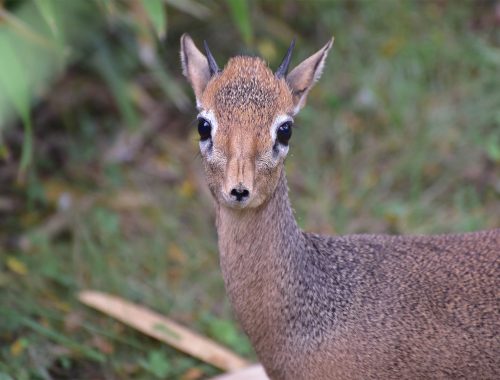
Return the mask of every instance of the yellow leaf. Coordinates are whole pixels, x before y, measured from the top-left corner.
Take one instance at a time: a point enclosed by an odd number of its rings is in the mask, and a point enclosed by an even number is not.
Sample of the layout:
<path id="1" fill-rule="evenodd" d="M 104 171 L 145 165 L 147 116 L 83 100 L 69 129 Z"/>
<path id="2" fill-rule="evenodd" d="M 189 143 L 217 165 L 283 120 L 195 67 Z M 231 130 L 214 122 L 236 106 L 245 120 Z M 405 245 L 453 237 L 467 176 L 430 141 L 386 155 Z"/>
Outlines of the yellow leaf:
<path id="1" fill-rule="evenodd" d="M 71 310 L 71 306 L 67 303 L 58 298 L 58 297 L 55 293 L 48 291 L 44 291 L 44 297 L 46 297 L 48 301 L 49 299 L 50 301 L 52 306 L 56 309 L 61 311 L 65 313 L 69 313 Z"/>
<path id="2" fill-rule="evenodd" d="M 182 264 L 186 262 L 186 256 L 184 252 L 175 244 L 170 244 L 168 250 L 168 254 L 169 258 L 178 263 Z"/>
<path id="3" fill-rule="evenodd" d="M 56 204 L 59 202 L 61 198 L 64 194 L 68 194 L 74 197 L 78 197 L 77 191 L 70 187 L 68 183 L 55 179 L 51 179 L 53 180 L 48 180 L 43 183 L 43 188 L 45 197 L 49 203 Z"/>
<path id="4" fill-rule="evenodd" d="M 182 184 L 179 190 L 180 195 L 186 198 L 190 198 L 194 195 L 195 189 L 193 183 L 188 179 L 186 179 Z"/>
<path id="5" fill-rule="evenodd" d="M 61 311 L 66 313 L 70 311 L 71 311 L 71 307 L 68 303 L 61 301 L 57 300 L 53 302 L 55 303 L 54 304 L 55 308 Z"/>
<path id="6" fill-rule="evenodd" d="M 399 217 L 397 214 L 388 212 L 384 216 L 384 218 L 387 223 L 392 226 L 396 226 L 398 223 L 400 218 Z"/>
<path id="7" fill-rule="evenodd" d="M 25 275 L 29 272 L 25 264 L 19 260 L 13 257 L 9 257 L 6 262 L 7 267 L 13 272 L 20 275 Z"/>
<path id="8" fill-rule="evenodd" d="M 10 347 L 10 351 L 13 356 L 16 357 L 20 355 L 21 355 L 24 350 L 28 345 L 28 342 L 23 338 L 18 338 Z"/>
<path id="9" fill-rule="evenodd" d="M 267 61 L 273 61 L 277 58 L 278 52 L 274 43 L 270 40 L 264 40 L 260 42 L 259 42 L 257 46 L 257 48 L 261 56 Z"/>
<path id="10" fill-rule="evenodd" d="M 382 54 L 389 58 L 390 58 L 397 54 L 401 49 L 404 45 L 404 39 L 400 37 L 393 37 L 388 40 L 381 46 L 381 50 Z"/>
<path id="11" fill-rule="evenodd" d="M 36 224 L 40 221 L 40 214 L 34 211 L 30 211 L 25 213 L 21 215 L 20 220 L 21 224 L 26 227 L 35 225 Z"/>

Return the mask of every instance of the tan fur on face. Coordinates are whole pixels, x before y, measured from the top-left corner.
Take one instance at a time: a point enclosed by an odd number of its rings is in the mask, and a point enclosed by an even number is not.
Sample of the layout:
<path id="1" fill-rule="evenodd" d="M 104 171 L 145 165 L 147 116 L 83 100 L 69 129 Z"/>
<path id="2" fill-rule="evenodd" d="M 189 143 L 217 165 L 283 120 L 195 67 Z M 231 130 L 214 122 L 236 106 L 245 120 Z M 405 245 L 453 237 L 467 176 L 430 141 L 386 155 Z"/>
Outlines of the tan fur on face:
<path id="1" fill-rule="evenodd" d="M 279 177 L 283 157 L 272 157 L 273 144 L 270 129 L 277 115 L 292 114 L 294 106 L 291 92 L 284 79 L 277 79 L 261 58 L 245 57 L 235 57 L 230 59 L 223 72 L 215 76 L 208 84 L 200 100 L 201 109 L 213 112 L 217 122 L 217 131 L 213 140 L 213 152 L 217 152 L 215 158 L 205 160 L 209 185 L 214 195 L 220 200 L 236 186 L 243 185 L 250 191 L 250 206 L 255 207 L 261 204 L 275 188 Z"/>

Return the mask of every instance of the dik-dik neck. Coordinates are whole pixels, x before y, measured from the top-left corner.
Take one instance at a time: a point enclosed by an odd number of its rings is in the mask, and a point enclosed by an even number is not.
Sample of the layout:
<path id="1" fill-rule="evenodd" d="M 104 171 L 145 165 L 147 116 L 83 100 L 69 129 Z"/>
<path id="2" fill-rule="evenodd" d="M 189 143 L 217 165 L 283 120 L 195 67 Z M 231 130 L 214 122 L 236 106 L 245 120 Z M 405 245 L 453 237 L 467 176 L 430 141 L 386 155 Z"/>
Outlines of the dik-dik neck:
<path id="1" fill-rule="evenodd" d="M 282 303 L 282 292 L 293 267 L 292 262 L 302 244 L 303 236 L 297 225 L 289 202 L 287 182 L 283 170 L 275 191 L 268 201 L 257 209 L 235 210 L 218 205 L 217 225 L 221 267 L 228 295 L 232 304 L 235 314 L 257 349 L 264 346 L 271 348 L 275 344 L 279 344 L 277 326 L 283 325 L 273 319 L 280 318 Z"/>

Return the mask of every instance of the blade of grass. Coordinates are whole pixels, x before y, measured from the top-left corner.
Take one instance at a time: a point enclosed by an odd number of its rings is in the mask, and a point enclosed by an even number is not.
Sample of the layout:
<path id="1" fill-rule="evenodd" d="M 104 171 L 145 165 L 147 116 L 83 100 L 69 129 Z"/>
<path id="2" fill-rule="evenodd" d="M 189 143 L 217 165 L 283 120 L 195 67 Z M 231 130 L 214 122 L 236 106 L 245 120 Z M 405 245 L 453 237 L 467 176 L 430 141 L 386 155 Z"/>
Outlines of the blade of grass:
<path id="1" fill-rule="evenodd" d="M 165 70 L 161 65 L 156 65 L 152 72 L 154 76 L 159 83 L 164 92 L 168 97 L 174 103 L 178 109 L 186 111 L 191 105 L 189 97 L 186 94 L 181 86 L 170 78 L 168 74 Z"/>
<path id="2" fill-rule="evenodd" d="M 162 39 L 165 37 L 167 25 L 167 21 L 164 4 L 162 0 L 149 0 L 141 3 L 149 19 L 159 38 Z"/>
<path id="3" fill-rule="evenodd" d="M 226 0 L 226 2 L 229 6 L 232 18 L 234 23 L 238 29 L 244 41 L 247 45 L 251 45 L 253 40 L 253 30 L 251 24 L 251 20 L 249 6 L 249 2 L 242 0 Z"/>
<path id="4" fill-rule="evenodd" d="M 201 19 L 207 17 L 210 13 L 210 9 L 206 6 L 192 0 L 164 0 L 167 4 L 183 12 L 189 14 L 194 17 Z"/>
<path id="5" fill-rule="evenodd" d="M 18 181 L 22 181 L 27 170 L 32 162 L 33 158 L 33 132 L 32 121 L 31 116 L 29 110 L 21 115 L 23 121 L 24 131 L 24 136 L 22 148 L 21 158 L 19 170 L 18 175 Z"/>
<path id="6" fill-rule="evenodd" d="M 35 1 L 35 4 L 39 12 L 46 23 L 49 27 L 51 33 L 57 46 L 57 52 L 59 56 L 60 63 L 62 68 L 64 64 L 64 58 L 67 54 L 68 50 L 65 43 L 64 33 L 61 27 L 62 23 L 61 19 L 55 7 L 53 0 L 44 0 L 42 1 Z"/>
<path id="7" fill-rule="evenodd" d="M 104 330 L 106 329 L 96 327 L 90 323 L 83 322 L 78 326 L 92 334 L 101 335 L 117 342 L 123 344 L 140 351 L 147 351 L 147 347 L 143 343 L 139 341 L 135 341 L 130 338 L 126 336 L 122 336 L 109 330 Z M 40 308 L 39 305 L 32 301 L 33 307 L 32 313 L 36 313 L 44 318 L 53 320 L 59 323 L 64 323 L 65 319 L 64 315 L 58 312 L 53 311 L 48 309 Z"/>
<path id="8" fill-rule="evenodd" d="M 82 354 L 88 358 L 94 361 L 101 363 L 105 362 L 105 356 L 97 351 L 93 349 L 81 344 L 74 341 L 61 334 L 42 325 L 32 320 L 25 318 L 22 323 L 27 327 L 40 334 L 69 348 Z"/>
<path id="9" fill-rule="evenodd" d="M 52 0 L 45 0 L 43 1 L 35 1 L 35 4 L 44 20 L 50 28 L 51 32 L 55 35 L 58 35 L 59 29 L 57 19 L 55 12 L 54 5 Z"/>
<path id="10" fill-rule="evenodd" d="M 109 50 L 108 46 L 101 41 L 97 40 L 96 45 L 97 49 L 96 54 L 96 67 L 100 72 L 104 79 L 109 85 L 121 114 L 127 126 L 136 126 L 138 118 L 126 85 L 127 81 L 120 72 L 120 66 L 113 58 L 113 56 Z"/>

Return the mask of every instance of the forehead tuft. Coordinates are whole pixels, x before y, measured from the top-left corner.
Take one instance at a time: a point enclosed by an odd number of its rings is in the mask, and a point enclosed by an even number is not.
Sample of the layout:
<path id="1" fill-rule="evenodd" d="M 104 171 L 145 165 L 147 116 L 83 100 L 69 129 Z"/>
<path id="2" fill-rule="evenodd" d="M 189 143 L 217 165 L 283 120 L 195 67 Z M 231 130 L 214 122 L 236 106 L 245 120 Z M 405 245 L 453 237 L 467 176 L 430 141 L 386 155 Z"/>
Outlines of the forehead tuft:
<path id="1" fill-rule="evenodd" d="M 276 78 L 274 74 L 263 60 L 257 57 L 238 56 L 230 59 L 226 66 L 221 74 L 213 79 L 208 85 L 203 95 L 203 99 L 202 104 L 211 108 L 217 113 L 222 115 L 230 111 L 242 110 L 256 114 L 268 113 L 273 110 L 282 112 L 288 110 L 292 103 L 291 94 L 284 80 Z"/>

